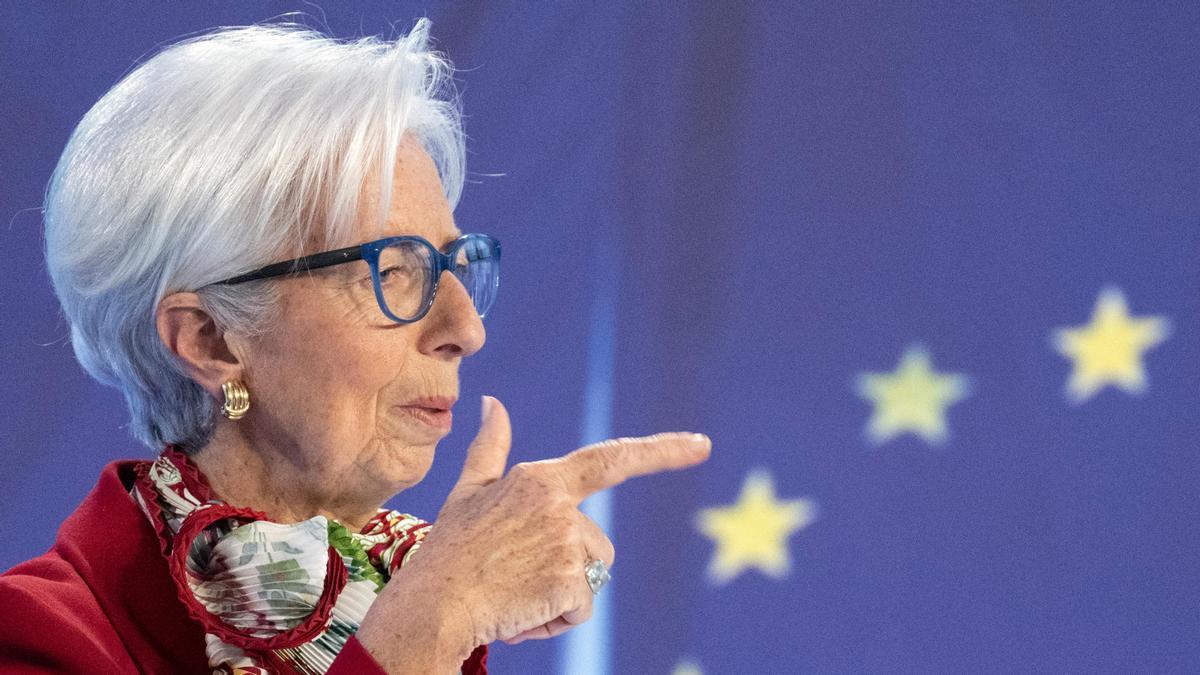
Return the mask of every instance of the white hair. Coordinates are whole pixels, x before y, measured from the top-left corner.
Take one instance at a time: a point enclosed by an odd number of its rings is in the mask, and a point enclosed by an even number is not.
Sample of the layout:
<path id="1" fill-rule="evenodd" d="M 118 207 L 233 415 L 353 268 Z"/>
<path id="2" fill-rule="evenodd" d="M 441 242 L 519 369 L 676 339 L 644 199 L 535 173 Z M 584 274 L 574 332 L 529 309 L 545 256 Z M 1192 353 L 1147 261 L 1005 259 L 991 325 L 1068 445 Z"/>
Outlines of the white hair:
<path id="1" fill-rule="evenodd" d="M 196 291 L 219 328 L 252 337 L 268 330 L 276 300 L 269 280 L 231 286 L 207 285 L 301 253 L 306 246 L 336 247 L 350 244 L 365 190 L 378 189 L 376 223 L 386 222 L 397 150 L 405 133 L 418 139 L 437 165 L 450 206 L 456 205 L 464 180 L 463 134 L 448 63 L 428 47 L 428 22 L 420 19 L 409 34 L 392 41 L 372 37 L 349 42 L 335 40 L 299 25 L 279 24 L 220 29 L 168 46 L 129 73 L 92 107 L 72 134 L 48 187 L 45 208 L 47 262 L 79 362 L 97 380 L 120 389 L 129 407 L 132 434 L 154 449 L 171 443 L 193 452 L 209 442 L 217 413 L 216 401 L 185 373 L 180 360 L 159 340 L 155 316 L 158 301 L 174 291 Z"/>

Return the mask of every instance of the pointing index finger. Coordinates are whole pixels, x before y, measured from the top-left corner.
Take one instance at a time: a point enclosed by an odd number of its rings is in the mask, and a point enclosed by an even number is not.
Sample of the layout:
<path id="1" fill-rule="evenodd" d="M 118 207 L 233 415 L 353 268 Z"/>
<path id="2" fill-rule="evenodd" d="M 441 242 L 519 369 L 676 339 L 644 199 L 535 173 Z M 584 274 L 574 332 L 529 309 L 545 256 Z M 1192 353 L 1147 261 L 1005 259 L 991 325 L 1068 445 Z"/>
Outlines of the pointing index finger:
<path id="1" fill-rule="evenodd" d="M 571 495 L 579 502 L 594 493 L 617 485 L 633 477 L 690 467 L 706 460 L 711 452 L 711 441 L 706 435 L 681 432 L 673 432 L 644 437 L 612 439 L 580 448 L 562 458 L 557 464 L 563 481 Z"/>

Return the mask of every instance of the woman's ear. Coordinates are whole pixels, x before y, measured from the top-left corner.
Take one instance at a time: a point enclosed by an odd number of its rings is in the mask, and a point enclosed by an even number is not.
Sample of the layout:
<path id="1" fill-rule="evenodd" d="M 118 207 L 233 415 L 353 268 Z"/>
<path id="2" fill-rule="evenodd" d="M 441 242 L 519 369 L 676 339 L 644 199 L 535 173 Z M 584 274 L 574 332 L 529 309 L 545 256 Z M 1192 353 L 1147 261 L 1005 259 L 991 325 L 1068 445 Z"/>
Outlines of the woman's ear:
<path id="1" fill-rule="evenodd" d="M 228 381 L 241 378 L 244 370 L 243 365 L 228 344 L 224 333 L 209 314 L 205 311 L 198 295 L 192 292 L 179 292 L 164 297 L 158 305 L 156 313 L 156 325 L 159 336 L 165 346 L 179 358 L 190 376 L 218 400 L 221 400 L 221 385 Z"/>

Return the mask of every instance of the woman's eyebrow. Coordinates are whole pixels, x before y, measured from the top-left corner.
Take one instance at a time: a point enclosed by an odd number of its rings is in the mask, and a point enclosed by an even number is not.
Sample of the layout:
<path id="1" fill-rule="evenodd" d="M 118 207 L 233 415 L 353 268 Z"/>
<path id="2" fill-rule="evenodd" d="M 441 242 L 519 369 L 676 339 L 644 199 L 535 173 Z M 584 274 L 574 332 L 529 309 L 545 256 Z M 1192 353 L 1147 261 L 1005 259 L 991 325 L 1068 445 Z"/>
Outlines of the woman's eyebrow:
<path id="1" fill-rule="evenodd" d="M 452 235 L 445 241 L 443 243 L 439 250 L 443 250 L 443 251 L 455 241 L 463 236 L 463 232 L 456 227 L 453 231 Z"/>

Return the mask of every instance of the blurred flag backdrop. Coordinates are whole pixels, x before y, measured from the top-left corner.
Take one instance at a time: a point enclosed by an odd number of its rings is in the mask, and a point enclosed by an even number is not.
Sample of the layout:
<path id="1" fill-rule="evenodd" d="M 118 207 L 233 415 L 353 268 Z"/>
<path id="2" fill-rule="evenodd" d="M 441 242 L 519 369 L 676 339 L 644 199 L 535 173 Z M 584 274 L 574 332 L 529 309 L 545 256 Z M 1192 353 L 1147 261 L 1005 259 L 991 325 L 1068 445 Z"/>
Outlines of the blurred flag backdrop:
<path id="1" fill-rule="evenodd" d="M 1200 4 L 1181 3 L 566 3 L 203 3 L 6 3 L 0 9 L 1 229 L 0 386 L 0 567 L 40 553 L 108 460 L 148 454 L 128 438 L 119 395 L 91 383 L 75 365 L 41 259 L 40 195 L 72 127 L 92 103 L 154 46 L 213 26 L 257 22 L 292 10 L 341 37 L 406 30 L 415 16 L 431 16 L 439 45 L 459 67 L 473 180 L 456 215 L 462 229 L 492 233 L 505 243 L 501 302 L 488 320 L 489 346 L 464 366 L 461 414 L 427 481 L 391 504 L 431 518 L 455 478 L 474 430 L 480 392 L 498 395 L 514 414 L 516 462 L 553 456 L 600 437 L 682 429 L 711 434 L 715 454 L 702 468 L 630 482 L 588 506 L 612 533 L 619 555 L 595 625 L 568 640 L 495 647 L 495 672 L 698 673 L 1065 671 L 1200 671 L 1200 94 Z"/>

